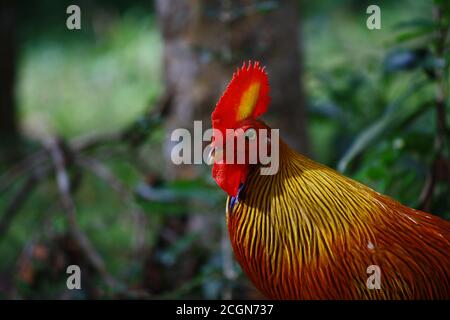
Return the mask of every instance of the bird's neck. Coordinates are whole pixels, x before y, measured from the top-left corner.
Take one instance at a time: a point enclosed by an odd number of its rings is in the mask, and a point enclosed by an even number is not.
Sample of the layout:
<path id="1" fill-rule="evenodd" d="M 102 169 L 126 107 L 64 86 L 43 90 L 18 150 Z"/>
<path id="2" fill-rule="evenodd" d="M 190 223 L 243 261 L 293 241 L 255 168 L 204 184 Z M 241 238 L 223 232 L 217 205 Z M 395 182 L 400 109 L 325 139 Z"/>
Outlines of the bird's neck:
<path id="1" fill-rule="evenodd" d="M 347 202 L 349 194 L 353 196 L 356 206 L 363 206 L 372 201 L 367 201 L 366 198 L 378 194 L 368 187 L 358 182 L 344 176 L 335 170 L 316 162 L 305 156 L 298 153 L 280 139 L 279 152 L 279 169 L 277 173 L 271 176 L 269 174 L 265 180 L 267 183 L 288 189 L 287 192 L 295 192 L 296 198 L 302 199 L 306 205 L 311 205 L 312 209 L 325 202 Z M 257 170 L 252 170 L 253 175 L 257 175 L 261 173 Z M 328 210 L 335 212 L 341 210 Z M 256 179 L 254 176 L 250 179 Z"/>

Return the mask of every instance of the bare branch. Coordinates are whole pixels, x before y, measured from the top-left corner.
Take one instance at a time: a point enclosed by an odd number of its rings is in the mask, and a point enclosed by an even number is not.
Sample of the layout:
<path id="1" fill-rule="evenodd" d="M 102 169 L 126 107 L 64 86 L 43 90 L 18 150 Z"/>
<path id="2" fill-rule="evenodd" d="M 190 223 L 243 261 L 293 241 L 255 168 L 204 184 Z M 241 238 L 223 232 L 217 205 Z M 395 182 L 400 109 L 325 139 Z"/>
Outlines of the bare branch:
<path id="1" fill-rule="evenodd" d="M 23 184 L 19 191 L 15 195 L 10 202 L 1 218 L 0 223 L 0 237 L 4 236 L 6 233 L 15 214 L 17 213 L 24 203 L 29 195 L 31 194 L 36 185 L 36 179 L 31 175 Z"/>
<path id="2" fill-rule="evenodd" d="M 31 173 L 22 185 L 18 192 L 14 195 L 1 217 L 0 222 L 0 238 L 6 234 L 9 227 L 14 217 L 19 211 L 33 191 L 36 188 L 37 184 L 49 174 L 49 167 L 43 164 L 33 168 Z"/>
<path id="3" fill-rule="evenodd" d="M 68 225 L 70 234 L 78 244 L 91 265 L 104 280 L 107 285 L 112 288 L 122 288 L 117 280 L 112 277 L 106 269 L 104 261 L 91 244 L 87 236 L 82 232 L 77 223 L 76 218 L 76 207 L 71 195 L 70 184 L 70 179 L 66 167 L 66 158 L 62 150 L 60 142 L 56 139 L 51 139 L 47 144 L 54 165 L 58 189 L 60 194 L 63 208 L 67 216 Z"/>
<path id="4" fill-rule="evenodd" d="M 117 192 L 121 198 L 123 202 L 132 205 L 133 209 L 132 214 L 135 231 L 134 236 L 135 251 L 140 252 L 144 248 L 146 241 L 145 233 L 146 234 L 147 219 L 143 211 L 135 204 L 133 194 L 128 189 L 112 172 L 111 170 L 100 162 L 94 159 L 79 155 L 75 160 L 78 165 L 91 172 L 99 178 L 105 181 L 107 185 Z"/>
<path id="5" fill-rule="evenodd" d="M 15 182 L 23 176 L 31 171 L 40 165 L 45 161 L 47 155 L 45 150 L 41 149 L 35 152 L 28 156 L 5 172 L 5 173 L 0 176 L 0 194 L 7 191 Z"/>

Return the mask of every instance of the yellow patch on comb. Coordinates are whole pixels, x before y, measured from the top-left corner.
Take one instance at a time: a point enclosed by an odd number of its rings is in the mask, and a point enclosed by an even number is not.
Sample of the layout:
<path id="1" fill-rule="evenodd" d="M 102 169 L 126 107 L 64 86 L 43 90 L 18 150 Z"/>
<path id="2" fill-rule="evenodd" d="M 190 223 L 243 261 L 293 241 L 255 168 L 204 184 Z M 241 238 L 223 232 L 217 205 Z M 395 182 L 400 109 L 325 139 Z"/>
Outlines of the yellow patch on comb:
<path id="1" fill-rule="evenodd" d="M 252 63 L 251 61 L 245 64 L 234 73 L 232 78 L 211 116 L 213 128 L 223 131 L 229 128 L 235 128 L 240 122 L 251 118 L 256 119 L 265 113 L 270 102 L 268 77 L 264 68 L 257 62 Z"/>
<path id="2" fill-rule="evenodd" d="M 249 117 L 253 112 L 255 107 L 258 100 L 260 88 L 260 84 L 259 82 L 255 82 L 250 85 L 245 91 L 242 96 L 239 105 L 237 115 L 237 121 L 240 121 Z"/>

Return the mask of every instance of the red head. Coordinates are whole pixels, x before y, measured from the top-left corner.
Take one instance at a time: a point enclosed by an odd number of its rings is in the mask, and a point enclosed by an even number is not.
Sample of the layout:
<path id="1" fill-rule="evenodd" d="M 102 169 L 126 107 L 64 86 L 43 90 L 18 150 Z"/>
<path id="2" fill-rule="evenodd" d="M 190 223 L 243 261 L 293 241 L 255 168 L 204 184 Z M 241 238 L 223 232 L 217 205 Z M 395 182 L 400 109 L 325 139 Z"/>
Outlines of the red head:
<path id="1" fill-rule="evenodd" d="M 269 95 L 269 87 L 268 78 L 264 68 L 260 66 L 259 62 L 253 63 L 249 61 L 234 73 L 233 77 L 225 92 L 217 104 L 212 116 L 212 128 L 218 130 L 214 132 L 212 146 L 215 153 L 215 160 L 212 172 L 213 177 L 221 188 L 231 196 L 236 196 L 241 183 L 244 183 L 250 169 L 248 149 L 248 145 L 251 139 L 258 145 L 259 134 L 259 129 L 267 129 L 266 125 L 256 119 L 260 116 L 265 113 L 270 100 Z M 234 146 L 234 155 L 230 156 L 236 160 L 237 146 L 237 141 L 242 141 L 241 138 L 246 141 L 245 152 L 245 163 L 241 164 L 224 162 L 227 157 L 226 150 L 226 145 L 230 143 L 230 139 L 235 139 Z M 231 129 L 235 130 L 234 136 L 227 135 L 226 129 Z M 219 152 L 222 157 L 218 157 Z M 217 137 L 220 133 L 221 137 Z"/>

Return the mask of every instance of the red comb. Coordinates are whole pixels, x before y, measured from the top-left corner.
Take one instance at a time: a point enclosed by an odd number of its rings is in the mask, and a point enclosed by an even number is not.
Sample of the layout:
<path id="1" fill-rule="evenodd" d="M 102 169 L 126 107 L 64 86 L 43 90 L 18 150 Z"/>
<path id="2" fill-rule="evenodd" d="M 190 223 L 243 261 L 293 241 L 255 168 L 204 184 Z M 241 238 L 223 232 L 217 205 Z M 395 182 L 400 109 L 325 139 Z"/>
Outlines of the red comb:
<path id="1" fill-rule="evenodd" d="M 269 93 L 269 84 L 267 74 L 264 67 L 261 67 L 260 63 L 256 61 L 254 62 L 248 61 L 248 63 L 243 63 L 242 67 L 235 72 L 227 88 L 217 104 L 215 109 L 212 114 L 212 123 L 213 127 L 223 131 L 228 128 L 234 128 L 237 123 L 243 120 L 251 118 L 255 119 L 265 113 L 270 100 Z"/>

